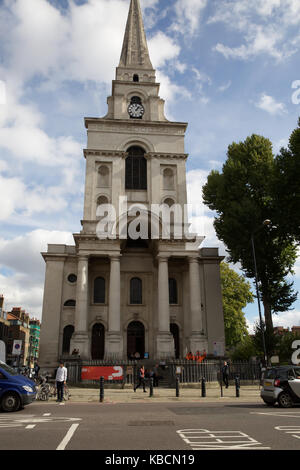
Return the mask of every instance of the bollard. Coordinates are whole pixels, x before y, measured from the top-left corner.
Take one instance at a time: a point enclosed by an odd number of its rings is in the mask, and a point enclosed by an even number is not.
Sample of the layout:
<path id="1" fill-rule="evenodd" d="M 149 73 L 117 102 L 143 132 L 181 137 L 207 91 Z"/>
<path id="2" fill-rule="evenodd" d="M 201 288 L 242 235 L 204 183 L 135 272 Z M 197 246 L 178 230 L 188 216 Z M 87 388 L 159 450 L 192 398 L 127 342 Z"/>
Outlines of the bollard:
<path id="1" fill-rule="evenodd" d="M 100 378 L 100 402 L 102 403 L 104 400 L 104 378 L 102 375 Z"/>
<path id="2" fill-rule="evenodd" d="M 154 380 L 152 376 L 150 379 L 150 388 L 149 397 L 153 397 L 153 392 Z"/>
<path id="3" fill-rule="evenodd" d="M 240 395 L 240 381 L 238 376 L 236 376 L 235 379 L 236 395 L 236 397 L 239 397 Z"/>
<path id="4" fill-rule="evenodd" d="M 206 397 L 206 381 L 205 377 L 202 377 L 201 383 L 202 397 Z"/>
<path id="5" fill-rule="evenodd" d="M 176 397 L 179 397 L 179 380 L 180 380 L 178 376 L 176 378 Z"/>

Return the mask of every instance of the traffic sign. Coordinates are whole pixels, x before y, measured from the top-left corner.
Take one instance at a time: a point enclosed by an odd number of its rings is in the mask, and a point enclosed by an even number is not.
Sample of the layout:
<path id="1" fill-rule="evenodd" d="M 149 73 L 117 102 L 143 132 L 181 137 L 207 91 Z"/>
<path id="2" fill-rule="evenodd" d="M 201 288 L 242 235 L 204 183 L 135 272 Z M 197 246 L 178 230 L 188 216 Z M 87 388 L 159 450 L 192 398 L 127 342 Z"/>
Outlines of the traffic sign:
<path id="1" fill-rule="evenodd" d="M 22 340 L 14 340 L 13 345 L 12 355 L 20 355 L 22 350 Z"/>

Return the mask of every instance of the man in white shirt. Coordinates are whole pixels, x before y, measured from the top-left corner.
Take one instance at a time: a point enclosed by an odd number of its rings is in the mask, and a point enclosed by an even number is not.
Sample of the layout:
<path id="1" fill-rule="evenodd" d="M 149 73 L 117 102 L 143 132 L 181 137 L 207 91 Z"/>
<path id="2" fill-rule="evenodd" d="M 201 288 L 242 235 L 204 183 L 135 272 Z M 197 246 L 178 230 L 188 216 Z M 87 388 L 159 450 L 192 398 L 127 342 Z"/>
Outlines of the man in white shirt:
<path id="1" fill-rule="evenodd" d="M 56 375 L 57 398 L 57 402 L 62 402 L 63 398 L 64 390 L 64 385 L 66 384 L 67 376 L 67 370 L 63 363 L 61 362 L 57 370 Z"/>

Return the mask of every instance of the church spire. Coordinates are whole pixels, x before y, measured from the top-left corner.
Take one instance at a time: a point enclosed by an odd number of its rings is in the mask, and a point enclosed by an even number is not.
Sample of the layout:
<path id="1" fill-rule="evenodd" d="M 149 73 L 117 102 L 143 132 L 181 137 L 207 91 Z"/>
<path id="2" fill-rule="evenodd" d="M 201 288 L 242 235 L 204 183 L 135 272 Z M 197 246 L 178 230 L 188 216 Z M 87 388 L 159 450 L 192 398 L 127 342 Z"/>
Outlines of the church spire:
<path id="1" fill-rule="evenodd" d="M 150 59 L 147 43 L 144 27 L 141 9 L 139 0 L 131 0 L 124 38 L 119 67 L 137 68 L 148 69 L 153 69 Z"/>

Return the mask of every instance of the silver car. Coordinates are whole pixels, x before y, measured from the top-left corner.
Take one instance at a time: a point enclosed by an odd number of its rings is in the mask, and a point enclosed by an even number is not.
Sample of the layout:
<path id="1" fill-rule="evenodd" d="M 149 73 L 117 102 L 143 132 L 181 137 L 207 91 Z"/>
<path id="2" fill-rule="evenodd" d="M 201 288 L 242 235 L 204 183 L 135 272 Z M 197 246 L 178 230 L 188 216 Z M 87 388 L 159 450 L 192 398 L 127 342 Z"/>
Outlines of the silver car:
<path id="1" fill-rule="evenodd" d="M 265 373 L 262 383 L 261 397 L 266 404 L 271 406 L 278 402 L 280 407 L 288 408 L 294 405 L 292 404 L 300 403 L 300 366 L 279 366 L 277 367 L 268 368 Z"/>

